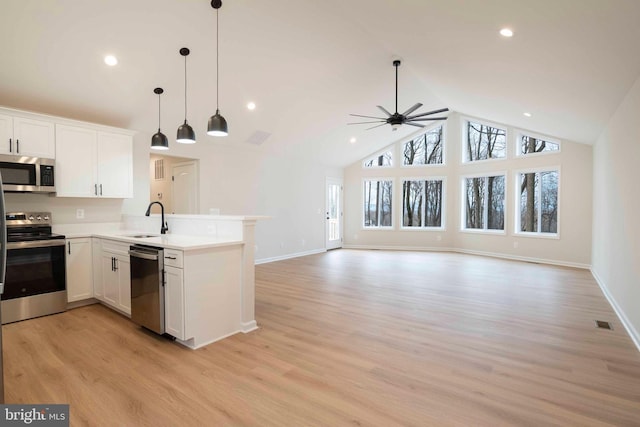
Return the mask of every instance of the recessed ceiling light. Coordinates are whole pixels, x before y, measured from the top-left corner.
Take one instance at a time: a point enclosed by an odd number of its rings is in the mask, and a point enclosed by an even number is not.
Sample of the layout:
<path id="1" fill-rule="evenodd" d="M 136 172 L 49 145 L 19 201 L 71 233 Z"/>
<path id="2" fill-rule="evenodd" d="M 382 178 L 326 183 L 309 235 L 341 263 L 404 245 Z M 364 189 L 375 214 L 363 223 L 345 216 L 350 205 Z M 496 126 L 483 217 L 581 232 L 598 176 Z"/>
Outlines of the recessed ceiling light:
<path id="1" fill-rule="evenodd" d="M 527 117 L 532 117 L 532 114 L 528 112 L 524 112 L 523 115 Z"/>
<path id="2" fill-rule="evenodd" d="M 247 108 L 250 110 L 254 110 L 256 108 L 256 104 L 254 102 L 250 102 L 247 104 Z"/>
<path id="3" fill-rule="evenodd" d="M 352 143 L 352 144 L 356 142 L 357 141 L 355 137 L 351 137 L 353 138 L 350 138 L 350 143 Z"/>
<path id="4" fill-rule="evenodd" d="M 513 32 L 511 29 L 507 28 L 504 28 L 500 30 L 500 35 L 502 35 L 504 37 L 511 37 L 513 36 Z"/>
<path id="5" fill-rule="evenodd" d="M 118 64 L 118 61 L 116 57 L 112 55 L 106 55 L 104 58 L 105 65 L 106 64 L 110 66 L 114 66 Z"/>

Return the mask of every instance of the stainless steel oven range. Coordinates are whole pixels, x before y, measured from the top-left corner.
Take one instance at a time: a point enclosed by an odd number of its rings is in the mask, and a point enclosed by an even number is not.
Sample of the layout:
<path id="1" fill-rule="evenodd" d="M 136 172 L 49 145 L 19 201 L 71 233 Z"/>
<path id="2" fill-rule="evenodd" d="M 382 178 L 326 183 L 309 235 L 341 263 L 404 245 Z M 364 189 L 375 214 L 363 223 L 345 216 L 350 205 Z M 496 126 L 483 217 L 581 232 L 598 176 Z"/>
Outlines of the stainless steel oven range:
<path id="1" fill-rule="evenodd" d="M 6 274 L 4 292 L 1 296 L 1 320 L 2 324 L 65 311 L 67 304 L 65 260 L 65 236 L 52 233 L 50 212 L 17 212 L 6 214 L 7 242 Z"/>

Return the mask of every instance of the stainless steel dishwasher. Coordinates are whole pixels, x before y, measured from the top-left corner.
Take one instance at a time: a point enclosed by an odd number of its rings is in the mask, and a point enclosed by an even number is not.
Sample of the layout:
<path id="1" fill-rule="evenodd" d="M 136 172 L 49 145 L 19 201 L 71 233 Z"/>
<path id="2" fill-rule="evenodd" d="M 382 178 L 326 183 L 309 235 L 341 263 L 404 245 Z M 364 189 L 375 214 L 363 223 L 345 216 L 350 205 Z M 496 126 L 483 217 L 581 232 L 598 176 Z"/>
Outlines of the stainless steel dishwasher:
<path id="1" fill-rule="evenodd" d="M 136 323 L 158 334 L 164 334 L 165 330 L 164 311 L 164 264 L 163 249 L 159 248 L 141 245 L 132 245 L 129 250 L 131 271 L 131 320 Z"/>

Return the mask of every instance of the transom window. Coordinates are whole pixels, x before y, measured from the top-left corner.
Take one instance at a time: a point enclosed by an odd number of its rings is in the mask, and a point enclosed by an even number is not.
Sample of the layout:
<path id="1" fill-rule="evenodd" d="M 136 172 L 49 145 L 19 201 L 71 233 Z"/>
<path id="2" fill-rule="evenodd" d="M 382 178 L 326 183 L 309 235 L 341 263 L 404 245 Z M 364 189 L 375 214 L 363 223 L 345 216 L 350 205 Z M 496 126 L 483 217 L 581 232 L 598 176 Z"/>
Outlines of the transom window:
<path id="1" fill-rule="evenodd" d="M 468 120 L 465 123 L 464 142 L 463 146 L 464 156 L 464 161 L 468 162 L 491 159 L 506 158 L 506 130 L 499 128 Z"/>
<path id="2" fill-rule="evenodd" d="M 405 180 L 403 183 L 403 216 L 402 227 L 413 228 L 442 228 L 443 183 L 443 179 L 418 179 L 416 180 Z"/>
<path id="3" fill-rule="evenodd" d="M 505 175 L 487 176 L 465 178 L 463 181 L 463 216 L 462 221 L 463 229 L 468 230 L 504 230 L 505 206 L 504 207 L 505 193 Z"/>
<path id="4" fill-rule="evenodd" d="M 368 168 L 385 167 L 389 167 L 393 165 L 393 152 L 390 150 L 385 152 L 364 161 L 363 167 Z"/>
<path id="5" fill-rule="evenodd" d="M 559 181 L 559 171 L 555 170 L 546 171 L 519 173 L 517 182 L 519 183 L 519 213 L 516 219 L 516 232 L 525 233 L 550 234 L 558 234 L 558 203 Z"/>
<path id="6" fill-rule="evenodd" d="M 443 164 L 443 126 L 439 126 L 411 140 L 404 143 L 403 148 L 403 165 L 407 166 L 414 165 L 424 165 Z"/>
<path id="7" fill-rule="evenodd" d="M 518 155 L 526 155 L 538 153 L 544 153 L 560 151 L 560 143 L 557 141 L 553 141 L 522 133 L 518 135 Z"/>
<path id="8" fill-rule="evenodd" d="M 366 228 L 389 228 L 393 226 L 392 217 L 392 210 L 393 202 L 392 198 L 393 192 L 393 182 L 390 180 L 364 180 L 364 217 L 363 226 Z"/>

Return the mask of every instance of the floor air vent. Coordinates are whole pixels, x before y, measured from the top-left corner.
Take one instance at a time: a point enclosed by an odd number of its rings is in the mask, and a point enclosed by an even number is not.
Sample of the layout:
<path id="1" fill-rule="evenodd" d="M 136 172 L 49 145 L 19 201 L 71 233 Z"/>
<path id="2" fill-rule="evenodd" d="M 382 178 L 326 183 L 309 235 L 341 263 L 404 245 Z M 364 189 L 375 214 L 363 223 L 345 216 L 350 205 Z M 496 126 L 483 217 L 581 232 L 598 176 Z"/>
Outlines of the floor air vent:
<path id="1" fill-rule="evenodd" d="M 595 321 L 597 329 L 598 328 L 612 330 L 613 330 L 613 328 L 612 326 L 609 322 L 605 321 L 597 320 Z"/>

